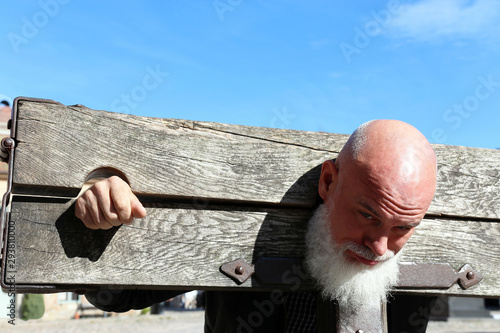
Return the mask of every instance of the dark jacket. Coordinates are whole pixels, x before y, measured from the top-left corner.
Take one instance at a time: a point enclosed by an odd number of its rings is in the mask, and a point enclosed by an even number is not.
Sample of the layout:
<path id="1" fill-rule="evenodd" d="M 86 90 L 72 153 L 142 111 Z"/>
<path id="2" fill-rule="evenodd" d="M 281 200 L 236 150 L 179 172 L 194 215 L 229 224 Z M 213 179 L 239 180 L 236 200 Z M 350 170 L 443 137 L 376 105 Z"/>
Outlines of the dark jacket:
<path id="1" fill-rule="evenodd" d="M 273 292 L 237 291 L 205 291 L 205 333 L 283 333 L 287 331 L 286 326 L 289 320 L 285 303 L 286 294 Z M 99 290 L 84 294 L 86 298 L 95 306 L 105 311 L 112 312 L 123 312 L 133 309 L 142 309 L 169 299 L 187 291 L 187 290 L 168 291 L 158 290 Z M 431 308 L 434 303 L 435 297 L 400 295 L 391 299 L 388 305 L 388 327 L 390 333 L 397 332 L 420 333 L 425 332 Z M 335 332 L 335 308 L 333 302 L 327 302 L 316 296 L 316 324 L 318 333 Z"/>

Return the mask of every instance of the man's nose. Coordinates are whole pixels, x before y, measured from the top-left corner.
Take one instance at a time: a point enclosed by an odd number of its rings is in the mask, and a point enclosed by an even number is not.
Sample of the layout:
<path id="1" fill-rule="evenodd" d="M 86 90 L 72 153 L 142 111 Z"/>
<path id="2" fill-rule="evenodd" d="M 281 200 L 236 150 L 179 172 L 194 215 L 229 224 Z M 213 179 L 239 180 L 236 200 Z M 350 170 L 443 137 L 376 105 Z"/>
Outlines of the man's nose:
<path id="1" fill-rule="evenodd" d="M 388 248 L 388 240 L 387 236 L 383 235 L 385 236 L 380 236 L 372 238 L 369 238 L 365 240 L 365 245 L 369 247 L 375 255 L 380 256 L 382 256 L 387 252 Z"/>

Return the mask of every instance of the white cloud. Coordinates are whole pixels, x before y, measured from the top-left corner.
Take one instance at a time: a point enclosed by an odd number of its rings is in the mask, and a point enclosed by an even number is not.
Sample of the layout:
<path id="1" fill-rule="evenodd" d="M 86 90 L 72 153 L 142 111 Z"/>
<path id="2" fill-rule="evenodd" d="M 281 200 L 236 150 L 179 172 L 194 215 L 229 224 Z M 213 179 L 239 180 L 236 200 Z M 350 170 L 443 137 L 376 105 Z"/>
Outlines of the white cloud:
<path id="1" fill-rule="evenodd" d="M 390 24 L 389 33 L 395 37 L 409 38 L 420 41 L 439 41 L 445 39 L 459 39 L 463 38 L 472 39 L 488 39 L 500 36 L 500 1 L 496 0 L 423 0 L 410 4 L 402 4 L 399 8 L 399 13 Z"/>

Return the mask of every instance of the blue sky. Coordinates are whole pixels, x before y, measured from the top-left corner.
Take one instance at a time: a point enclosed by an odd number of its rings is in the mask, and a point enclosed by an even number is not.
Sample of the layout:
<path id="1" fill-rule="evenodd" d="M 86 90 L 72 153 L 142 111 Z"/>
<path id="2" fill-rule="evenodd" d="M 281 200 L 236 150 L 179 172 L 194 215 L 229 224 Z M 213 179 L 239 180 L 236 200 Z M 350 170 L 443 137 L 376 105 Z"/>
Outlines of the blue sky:
<path id="1" fill-rule="evenodd" d="M 341 1 L 266 1 L 254 0 L 148 1 L 43 0 L 2 2 L 0 97 L 10 99 L 19 96 L 47 98 L 66 104 L 82 104 L 91 108 L 146 116 L 211 121 L 236 124 L 340 133 L 350 133 L 363 122 L 378 118 L 393 118 L 409 122 L 423 132 L 430 142 L 488 148 L 500 147 L 500 14 L 500 0 Z"/>

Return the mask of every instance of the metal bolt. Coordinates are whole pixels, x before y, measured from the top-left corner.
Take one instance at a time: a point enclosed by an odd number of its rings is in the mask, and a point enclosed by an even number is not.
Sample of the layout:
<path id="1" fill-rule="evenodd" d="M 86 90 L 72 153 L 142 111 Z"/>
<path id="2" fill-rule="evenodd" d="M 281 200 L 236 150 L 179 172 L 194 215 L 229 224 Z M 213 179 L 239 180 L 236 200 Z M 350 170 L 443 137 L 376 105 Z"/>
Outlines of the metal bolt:
<path id="1" fill-rule="evenodd" d="M 240 275 L 242 275 L 244 272 L 244 268 L 241 266 L 237 266 L 235 269 L 235 274 Z"/>
<path id="2" fill-rule="evenodd" d="M 473 280 L 475 277 L 475 276 L 474 272 L 470 271 L 466 274 L 466 278 L 469 280 Z"/>
<path id="3" fill-rule="evenodd" d="M 6 138 L 2 139 L 1 144 L 2 148 L 7 149 L 11 149 L 14 145 L 14 141 L 13 139 L 9 137 L 4 137 Z"/>

